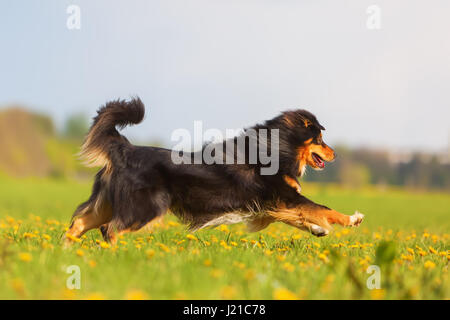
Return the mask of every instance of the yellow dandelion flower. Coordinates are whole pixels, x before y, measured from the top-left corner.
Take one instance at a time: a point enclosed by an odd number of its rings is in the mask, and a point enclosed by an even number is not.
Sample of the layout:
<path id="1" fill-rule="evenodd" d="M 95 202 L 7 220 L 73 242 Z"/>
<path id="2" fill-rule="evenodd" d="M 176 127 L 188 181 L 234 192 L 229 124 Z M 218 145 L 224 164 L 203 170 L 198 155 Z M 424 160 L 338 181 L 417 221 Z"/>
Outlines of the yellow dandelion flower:
<path id="1" fill-rule="evenodd" d="M 104 300 L 107 298 L 101 293 L 94 292 L 96 293 L 92 293 L 88 295 L 86 299 L 89 300 Z"/>
<path id="2" fill-rule="evenodd" d="M 430 270 L 435 268 L 436 266 L 437 265 L 433 262 L 429 260 L 427 260 L 424 264 L 424 268 Z"/>
<path id="3" fill-rule="evenodd" d="M 191 234 L 187 234 L 186 237 L 187 239 L 197 241 L 198 240 L 197 237 Z"/>
<path id="4" fill-rule="evenodd" d="M 24 252 L 23 253 L 19 253 L 19 255 L 18 256 L 21 261 L 28 262 L 32 261 L 32 255 L 30 253 Z"/>
<path id="5" fill-rule="evenodd" d="M 245 272 L 244 277 L 245 279 L 249 281 L 254 279 L 256 275 L 255 271 L 251 269 L 249 269 Z"/>
<path id="6" fill-rule="evenodd" d="M 279 288 L 274 291 L 273 296 L 275 300 L 297 300 L 298 298 L 298 296 L 294 293 L 287 289 L 283 288 Z"/>
<path id="7" fill-rule="evenodd" d="M 210 259 L 206 259 L 203 263 L 204 265 L 208 267 L 211 266 L 212 262 Z"/>
<path id="8" fill-rule="evenodd" d="M 380 300 L 384 298 L 385 296 L 385 290 L 381 289 L 374 289 L 370 291 L 370 293 L 371 299 L 376 300 Z"/>
<path id="9" fill-rule="evenodd" d="M 292 263 L 287 262 L 283 264 L 283 269 L 289 272 L 293 272 L 295 269 L 294 265 L 290 264 Z"/>
<path id="10" fill-rule="evenodd" d="M 429 251 L 434 254 L 438 254 L 438 253 L 435 249 L 430 246 L 429 247 Z"/>
<path id="11" fill-rule="evenodd" d="M 140 290 L 129 290 L 125 295 L 125 300 L 144 300 L 148 299 L 148 295 L 144 292 Z"/>
<path id="12" fill-rule="evenodd" d="M 105 249 L 110 248 L 110 244 L 104 241 L 101 241 L 99 244 L 101 248 Z"/>
<path id="13" fill-rule="evenodd" d="M 23 238 L 28 239 L 34 238 L 35 236 L 35 234 L 26 232 L 23 234 Z"/>
<path id="14" fill-rule="evenodd" d="M 293 240 L 298 240 L 302 238 L 302 235 L 300 234 L 294 234 L 292 237 Z"/>
<path id="15" fill-rule="evenodd" d="M 152 258 L 155 254 L 155 250 L 151 249 L 150 249 L 146 251 L 146 254 L 147 258 Z"/>
<path id="16" fill-rule="evenodd" d="M 285 260 L 286 258 L 286 256 L 282 255 L 277 255 L 277 260 L 280 261 L 280 262 Z"/>
<path id="17" fill-rule="evenodd" d="M 44 234 L 43 233 L 42 238 L 48 241 L 49 240 L 51 240 L 51 236 L 48 235 L 48 234 Z"/>
<path id="18" fill-rule="evenodd" d="M 167 253 L 170 253 L 171 251 L 169 247 L 161 243 L 160 243 L 157 245 L 161 248 L 160 249 Z"/>
<path id="19" fill-rule="evenodd" d="M 66 238 L 70 239 L 72 241 L 77 242 L 81 242 L 81 239 L 74 236 L 70 234 L 66 234 Z"/>
<path id="20" fill-rule="evenodd" d="M 84 256 L 84 251 L 80 249 L 77 249 L 76 251 L 76 255 L 80 256 L 80 257 Z"/>
<path id="21" fill-rule="evenodd" d="M 11 280 L 10 284 L 14 291 L 16 291 L 19 295 L 23 296 L 25 293 L 25 287 L 24 283 L 21 279 L 17 278 Z"/>
<path id="22" fill-rule="evenodd" d="M 96 267 L 97 263 L 93 260 L 90 260 L 88 263 L 91 268 L 92 268 Z"/>
<path id="23" fill-rule="evenodd" d="M 401 257 L 402 260 L 413 261 L 414 257 L 414 256 L 410 254 L 411 255 L 408 255 L 402 254 Z"/>
<path id="24" fill-rule="evenodd" d="M 328 258 L 325 254 L 321 253 L 318 255 L 318 257 L 319 259 L 326 263 L 327 261 L 328 263 Z"/>
<path id="25" fill-rule="evenodd" d="M 221 289 L 221 297 L 226 300 L 229 300 L 234 298 L 237 292 L 236 288 L 235 288 L 232 286 L 226 286 Z"/>
<path id="26" fill-rule="evenodd" d="M 223 271 L 219 269 L 214 269 L 210 272 L 210 276 L 214 278 L 218 278 L 222 276 L 223 275 Z"/>

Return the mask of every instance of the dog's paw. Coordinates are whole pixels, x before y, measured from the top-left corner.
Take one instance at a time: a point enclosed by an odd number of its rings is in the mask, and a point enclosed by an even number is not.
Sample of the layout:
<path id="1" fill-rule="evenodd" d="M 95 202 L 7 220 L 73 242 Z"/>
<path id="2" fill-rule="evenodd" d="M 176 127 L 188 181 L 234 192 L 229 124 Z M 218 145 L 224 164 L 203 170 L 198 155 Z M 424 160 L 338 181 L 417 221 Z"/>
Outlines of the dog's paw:
<path id="1" fill-rule="evenodd" d="M 364 219 L 364 215 L 361 213 L 357 211 L 355 211 L 355 213 L 351 216 L 350 217 L 350 226 L 355 227 L 359 226 L 363 220 Z"/>
<path id="2" fill-rule="evenodd" d="M 311 234 L 316 235 L 314 236 L 320 237 L 325 236 L 329 234 L 329 231 L 326 229 L 314 224 L 311 224 L 310 229 Z"/>

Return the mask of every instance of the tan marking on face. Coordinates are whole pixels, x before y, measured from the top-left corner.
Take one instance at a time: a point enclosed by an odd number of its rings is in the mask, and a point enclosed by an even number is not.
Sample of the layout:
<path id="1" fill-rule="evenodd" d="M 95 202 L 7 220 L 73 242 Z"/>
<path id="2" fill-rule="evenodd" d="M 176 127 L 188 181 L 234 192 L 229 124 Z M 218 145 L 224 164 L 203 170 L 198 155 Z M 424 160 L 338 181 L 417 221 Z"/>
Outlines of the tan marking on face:
<path id="1" fill-rule="evenodd" d="M 312 156 L 313 153 L 315 153 L 321 157 L 323 161 L 329 162 L 334 160 L 335 156 L 334 150 L 328 146 L 325 142 L 318 144 L 313 143 L 313 139 L 311 138 L 304 142 L 302 146 L 298 148 L 297 153 L 297 160 L 299 164 L 299 171 L 302 175 L 307 164 L 308 165 L 315 169 L 321 169 L 317 165 Z M 319 137 L 322 138 L 322 132 Z"/>
<path id="2" fill-rule="evenodd" d="M 296 159 L 299 165 L 298 169 L 298 173 L 300 176 L 304 174 L 306 165 L 307 163 L 308 151 L 307 153 L 308 148 L 312 141 L 312 137 L 304 142 L 303 146 L 299 147 L 297 150 L 297 159 Z"/>

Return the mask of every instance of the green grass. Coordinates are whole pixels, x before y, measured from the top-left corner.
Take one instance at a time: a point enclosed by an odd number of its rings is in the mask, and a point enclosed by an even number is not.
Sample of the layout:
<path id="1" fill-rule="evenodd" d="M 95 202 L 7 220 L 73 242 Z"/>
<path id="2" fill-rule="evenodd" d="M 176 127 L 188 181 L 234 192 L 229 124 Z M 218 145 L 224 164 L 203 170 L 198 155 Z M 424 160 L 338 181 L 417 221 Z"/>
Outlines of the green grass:
<path id="1" fill-rule="evenodd" d="M 249 234 L 243 225 L 232 226 L 200 231 L 190 236 L 175 217 L 167 216 L 163 223 L 154 225 L 151 230 L 125 235 L 115 247 L 101 247 L 101 237 L 99 231 L 91 231 L 70 249 L 63 249 L 60 241 L 74 208 L 90 194 L 90 184 L 59 180 L 17 180 L 0 178 L 0 292 L 1 299 L 74 299 L 97 298 L 118 299 L 133 298 L 170 299 L 264 299 L 283 298 L 322 299 L 450 299 L 448 278 L 450 195 L 442 193 L 409 192 L 393 189 L 381 190 L 374 188 L 351 190 L 329 185 L 303 184 L 303 191 L 313 200 L 350 215 L 356 209 L 367 215 L 360 228 L 346 229 L 338 227 L 327 237 L 317 238 L 277 222 L 262 232 Z M 81 271 L 81 290 L 66 289 L 66 267 L 77 264 Z M 366 285 L 368 265 L 376 264 L 381 267 L 381 290 L 369 290 Z"/>

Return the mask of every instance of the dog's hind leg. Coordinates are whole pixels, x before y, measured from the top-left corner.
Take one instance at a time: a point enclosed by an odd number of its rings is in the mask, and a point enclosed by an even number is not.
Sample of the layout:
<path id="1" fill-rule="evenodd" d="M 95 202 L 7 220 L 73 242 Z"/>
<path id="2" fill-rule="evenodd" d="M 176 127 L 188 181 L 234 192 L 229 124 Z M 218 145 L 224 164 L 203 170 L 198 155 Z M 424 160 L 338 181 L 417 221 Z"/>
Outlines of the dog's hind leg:
<path id="1" fill-rule="evenodd" d="M 83 207 L 81 212 L 77 212 L 72 223 L 66 234 L 66 243 L 70 243 L 71 241 L 82 236 L 83 234 L 92 229 L 97 228 L 111 221 L 112 217 L 112 210 L 111 206 L 107 203 L 102 203 L 98 206 L 91 204 Z"/>
<path id="2" fill-rule="evenodd" d="M 170 204 L 170 198 L 168 193 L 163 190 L 153 189 L 148 188 L 135 191 L 127 195 L 126 196 L 127 201 L 123 201 L 119 197 L 114 204 L 114 216 L 108 226 L 106 234 L 107 238 L 111 234 L 111 230 L 116 231 L 119 238 L 123 233 L 138 231 L 149 223 L 160 217 L 166 213 Z M 115 240 L 114 238 L 110 240 Z"/>

